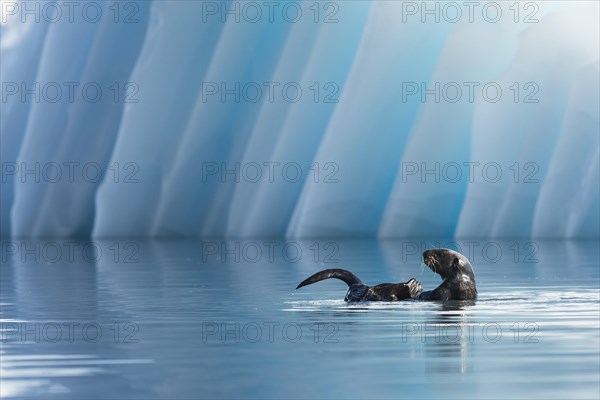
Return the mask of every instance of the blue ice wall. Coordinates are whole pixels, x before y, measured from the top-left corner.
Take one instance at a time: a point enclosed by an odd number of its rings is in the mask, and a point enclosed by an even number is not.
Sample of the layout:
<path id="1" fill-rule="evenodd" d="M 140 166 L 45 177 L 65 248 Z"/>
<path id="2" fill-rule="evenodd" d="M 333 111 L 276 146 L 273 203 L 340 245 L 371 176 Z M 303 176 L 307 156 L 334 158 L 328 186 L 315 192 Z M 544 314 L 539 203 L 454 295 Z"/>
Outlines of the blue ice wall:
<path id="1" fill-rule="evenodd" d="M 25 10 L 20 2 L 2 2 L 0 40 L 2 99 L 0 112 L 2 176 L 0 206 L 1 234 L 19 236 L 137 236 L 320 237 L 343 236 L 402 237 L 429 236 L 488 237 L 598 237 L 600 233 L 599 33 L 598 2 L 512 2 L 478 3 L 470 9 L 462 3 L 369 1 L 273 2 L 141 1 L 133 2 L 84 2 L 71 11 L 64 3 Z"/>

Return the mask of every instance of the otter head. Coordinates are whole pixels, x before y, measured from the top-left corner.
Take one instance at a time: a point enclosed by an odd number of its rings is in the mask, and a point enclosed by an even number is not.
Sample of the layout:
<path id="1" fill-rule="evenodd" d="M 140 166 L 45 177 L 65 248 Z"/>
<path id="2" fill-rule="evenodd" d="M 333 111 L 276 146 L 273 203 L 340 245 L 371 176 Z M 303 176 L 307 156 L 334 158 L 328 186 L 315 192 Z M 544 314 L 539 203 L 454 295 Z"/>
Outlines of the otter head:
<path id="1" fill-rule="evenodd" d="M 424 252 L 423 257 L 424 263 L 434 272 L 440 275 L 445 280 L 451 280 L 458 279 L 472 282 L 475 286 L 475 276 L 471 265 L 468 259 L 463 255 L 455 251 L 448 249 L 432 249 Z"/>

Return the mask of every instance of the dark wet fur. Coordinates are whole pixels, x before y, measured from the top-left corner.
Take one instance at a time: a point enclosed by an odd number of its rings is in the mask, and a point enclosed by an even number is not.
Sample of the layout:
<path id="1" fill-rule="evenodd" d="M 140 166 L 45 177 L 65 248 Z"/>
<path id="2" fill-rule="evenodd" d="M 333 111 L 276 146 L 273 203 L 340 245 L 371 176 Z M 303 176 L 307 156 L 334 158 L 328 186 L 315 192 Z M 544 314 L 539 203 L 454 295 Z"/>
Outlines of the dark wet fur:
<path id="1" fill-rule="evenodd" d="M 317 273 L 311 276 L 299 284 L 296 289 L 327 279 L 334 278 L 344 281 L 349 287 L 344 300 L 348 302 L 373 301 L 397 301 L 416 297 L 420 295 L 422 291 L 421 284 L 414 279 L 410 279 L 407 283 L 385 283 L 374 286 L 367 286 L 357 277 L 352 273 L 346 270 L 340 269 L 328 269 Z"/>
<path id="2" fill-rule="evenodd" d="M 438 274 L 442 277 L 443 281 L 436 289 L 421 293 L 418 297 L 419 300 L 441 301 L 460 300 L 474 300 L 477 296 L 476 282 L 474 273 L 471 265 L 468 259 L 461 254 L 455 251 L 447 249 L 436 249 L 424 251 L 423 256 L 425 264 L 434 272 Z"/>
<path id="3" fill-rule="evenodd" d="M 417 297 L 423 290 L 421 284 L 414 279 L 410 279 L 407 283 L 385 283 L 370 287 L 366 285 L 354 285 L 350 287 L 345 297 L 345 301 L 351 302 L 364 301 L 398 301 Z"/>
<path id="4" fill-rule="evenodd" d="M 300 283 L 296 289 L 327 279 L 334 278 L 344 281 L 349 287 L 344 300 L 348 302 L 373 301 L 396 301 L 410 299 L 433 301 L 473 300 L 477 297 L 475 277 L 471 264 L 466 257 L 459 253 L 448 249 L 425 250 L 423 257 L 425 264 L 433 271 L 441 276 L 443 281 L 437 288 L 431 291 L 424 292 L 419 282 L 412 278 L 407 283 L 385 283 L 374 286 L 367 286 L 357 277 L 349 271 L 341 269 L 329 269 L 318 272 Z"/>

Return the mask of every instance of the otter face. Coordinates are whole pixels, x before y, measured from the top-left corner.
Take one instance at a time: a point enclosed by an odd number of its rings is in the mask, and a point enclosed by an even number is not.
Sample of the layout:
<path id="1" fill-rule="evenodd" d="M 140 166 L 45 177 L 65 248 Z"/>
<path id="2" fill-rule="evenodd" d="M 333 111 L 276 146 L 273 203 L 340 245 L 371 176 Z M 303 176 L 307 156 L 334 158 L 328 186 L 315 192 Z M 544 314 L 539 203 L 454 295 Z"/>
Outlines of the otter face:
<path id="1" fill-rule="evenodd" d="M 424 263 L 434 272 L 440 275 L 445 280 L 460 279 L 469 280 L 475 283 L 475 276 L 471 265 L 468 259 L 458 252 L 448 249 L 432 249 L 424 252 L 423 257 Z"/>

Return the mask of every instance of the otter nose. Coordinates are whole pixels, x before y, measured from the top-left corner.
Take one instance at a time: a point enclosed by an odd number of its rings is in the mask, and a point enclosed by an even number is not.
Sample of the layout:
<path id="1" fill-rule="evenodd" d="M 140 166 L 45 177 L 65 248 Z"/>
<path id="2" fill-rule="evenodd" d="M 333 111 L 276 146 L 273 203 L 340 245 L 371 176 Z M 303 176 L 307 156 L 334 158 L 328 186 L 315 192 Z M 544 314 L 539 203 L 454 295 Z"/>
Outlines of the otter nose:
<path id="1" fill-rule="evenodd" d="M 432 250 L 428 250 L 423 252 L 423 262 L 427 265 L 431 265 L 435 257 L 434 258 L 434 253 Z"/>

